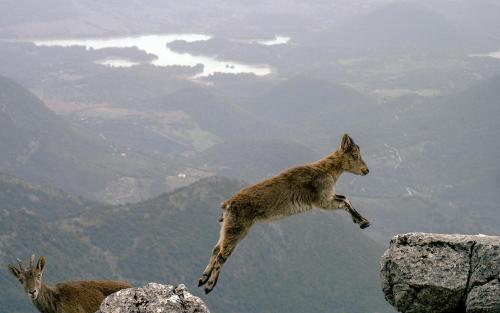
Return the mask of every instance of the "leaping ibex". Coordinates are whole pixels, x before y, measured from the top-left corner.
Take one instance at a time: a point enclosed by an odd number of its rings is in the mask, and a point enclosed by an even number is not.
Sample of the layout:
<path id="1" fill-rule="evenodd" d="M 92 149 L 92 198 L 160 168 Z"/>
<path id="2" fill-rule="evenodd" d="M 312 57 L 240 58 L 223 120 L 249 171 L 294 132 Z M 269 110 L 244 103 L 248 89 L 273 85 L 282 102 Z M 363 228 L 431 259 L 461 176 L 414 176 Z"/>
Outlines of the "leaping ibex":
<path id="1" fill-rule="evenodd" d="M 340 176 L 344 171 L 359 175 L 367 175 L 369 170 L 361 156 L 359 147 L 348 135 L 344 134 L 339 148 L 329 155 L 315 162 L 289 169 L 273 177 L 241 190 L 222 203 L 223 215 L 219 220 L 221 224 L 220 237 L 217 243 L 213 248 L 211 258 L 198 283 L 199 287 L 206 284 L 205 293 L 212 291 L 216 284 L 221 268 L 234 250 L 236 246 L 247 234 L 252 225 L 257 222 L 268 221 L 307 211 L 315 207 L 327 210 L 345 209 L 351 215 L 354 222 L 359 224 L 361 228 L 369 227 L 369 222 L 356 211 L 346 197 L 335 193 L 335 185 Z"/>
<path id="2" fill-rule="evenodd" d="M 22 261 L 18 259 L 19 269 L 11 264 L 7 265 L 9 270 L 19 281 L 23 285 L 24 289 L 38 310 L 43 313 L 94 313 L 98 310 L 101 303 L 107 296 L 122 289 L 133 287 L 129 283 L 120 281 L 114 281 L 100 280 L 65 282 L 56 284 L 55 288 L 50 288 L 42 282 L 42 275 L 45 264 L 45 259 L 42 255 L 34 266 L 35 256 L 31 255 L 29 266 L 27 270 Z"/>

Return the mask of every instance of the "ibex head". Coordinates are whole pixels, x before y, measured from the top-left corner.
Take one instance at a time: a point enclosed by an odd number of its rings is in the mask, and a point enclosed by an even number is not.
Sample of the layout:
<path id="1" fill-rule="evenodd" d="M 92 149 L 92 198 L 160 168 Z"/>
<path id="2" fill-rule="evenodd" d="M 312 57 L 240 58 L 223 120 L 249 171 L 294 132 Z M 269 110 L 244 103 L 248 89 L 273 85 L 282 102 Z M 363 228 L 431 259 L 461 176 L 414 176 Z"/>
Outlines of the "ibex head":
<path id="1" fill-rule="evenodd" d="M 42 275 L 43 269 L 45 265 L 45 257 L 43 256 L 40 257 L 35 268 L 34 263 L 35 259 L 35 255 L 31 255 L 29 266 L 26 270 L 24 263 L 21 260 L 17 259 L 18 264 L 19 268 L 17 268 L 13 265 L 9 263 L 8 268 L 9 272 L 13 274 L 19 281 L 23 286 L 25 291 L 33 301 L 38 298 L 42 284 Z"/>
<path id="2" fill-rule="evenodd" d="M 340 150 L 342 157 L 342 170 L 358 175 L 365 175 L 369 173 L 369 169 L 363 160 L 361 156 L 360 149 L 358 145 L 354 143 L 353 139 L 348 135 L 344 134 L 341 141 L 341 145 Z"/>

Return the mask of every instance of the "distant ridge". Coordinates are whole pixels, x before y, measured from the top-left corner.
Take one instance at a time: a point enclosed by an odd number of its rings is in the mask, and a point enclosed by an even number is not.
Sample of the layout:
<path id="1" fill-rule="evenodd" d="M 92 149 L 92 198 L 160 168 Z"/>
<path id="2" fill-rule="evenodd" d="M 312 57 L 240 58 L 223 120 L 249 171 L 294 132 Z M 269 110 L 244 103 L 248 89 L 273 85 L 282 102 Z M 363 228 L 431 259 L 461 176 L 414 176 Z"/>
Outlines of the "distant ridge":
<path id="1" fill-rule="evenodd" d="M 445 17 L 425 6 L 412 2 L 407 1 L 403 2 L 394 2 L 381 6 L 366 14 L 355 18 L 338 27 L 330 29 L 321 33 L 321 37 L 325 39 L 326 44 L 353 49 L 364 52 L 369 51 L 374 52 L 395 53 L 403 51 L 415 51 L 413 49 L 429 51 L 452 48 L 460 45 L 462 39 L 456 29 L 447 21 Z"/>
<path id="2" fill-rule="evenodd" d="M 0 76 L 0 146 L 5 147 L 0 150 L 0 171 L 6 171 L 34 183 L 55 186 L 73 194 L 94 198 L 112 182 L 124 176 L 157 175 L 159 170 L 150 170 L 157 164 L 143 156 L 128 152 L 125 159 L 119 152 L 106 145 L 100 138 L 92 138 L 84 132 L 67 123 L 47 108 L 42 101 L 21 85 L 3 76 Z"/>

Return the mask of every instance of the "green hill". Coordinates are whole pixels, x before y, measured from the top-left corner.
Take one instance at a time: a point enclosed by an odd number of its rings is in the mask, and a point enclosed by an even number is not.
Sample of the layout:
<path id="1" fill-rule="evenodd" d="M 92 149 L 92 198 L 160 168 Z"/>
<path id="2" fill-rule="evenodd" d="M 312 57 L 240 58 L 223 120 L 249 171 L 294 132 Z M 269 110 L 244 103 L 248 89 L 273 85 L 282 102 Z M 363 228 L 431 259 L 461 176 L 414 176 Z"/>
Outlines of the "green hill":
<path id="1" fill-rule="evenodd" d="M 208 178 L 189 186 L 144 202 L 122 206 L 98 206 L 69 217 L 43 222 L 38 214 L 17 209 L 1 209 L 0 230 L 1 266 L 5 268 L 6 263 L 16 257 L 26 257 L 33 252 L 47 256 L 46 279 L 52 283 L 57 279 L 73 279 L 102 277 L 125 278 L 138 285 L 151 281 L 170 283 L 185 283 L 192 292 L 203 297 L 213 312 L 392 312 L 383 299 L 378 282 L 378 259 L 384 248 L 371 240 L 342 213 L 312 212 L 270 224 L 256 225 L 249 235 L 240 245 L 223 270 L 217 289 L 207 297 L 196 286 L 196 280 L 207 262 L 211 248 L 218 236 L 218 203 L 241 187 L 238 181 L 221 178 Z M 16 313 L 35 312 L 15 280 L 2 269 L 0 279 L 8 283 L 0 285 L 0 306 Z M 47 197 L 44 203 L 50 203 L 51 199 Z"/>

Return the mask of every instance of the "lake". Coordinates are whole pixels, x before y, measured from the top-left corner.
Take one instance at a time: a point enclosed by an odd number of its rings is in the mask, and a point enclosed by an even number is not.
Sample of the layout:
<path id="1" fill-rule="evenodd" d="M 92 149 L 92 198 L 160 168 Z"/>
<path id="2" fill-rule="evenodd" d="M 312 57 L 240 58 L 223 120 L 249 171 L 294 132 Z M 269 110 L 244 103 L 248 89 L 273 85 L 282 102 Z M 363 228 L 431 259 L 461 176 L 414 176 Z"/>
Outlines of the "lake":
<path id="1" fill-rule="evenodd" d="M 498 50 L 497 51 L 486 53 L 482 53 L 470 54 L 467 56 L 472 57 L 490 57 L 500 59 L 500 50 Z"/>
<path id="2" fill-rule="evenodd" d="M 156 56 L 150 63 L 156 66 L 188 66 L 193 67 L 200 63 L 204 65 L 203 71 L 197 74 L 195 77 L 204 77 L 212 75 L 215 73 L 229 73 L 233 74 L 246 73 L 252 73 L 259 76 L 267 75 L 273 72 L 269 65 L 261 64 L 248 64 L 232 60 L 221 60 L 217 56 L 197 55 L 175 52 L 168 47 L 168 43 L 179 40 L 188 42 L 205 41 L 209 40 L 212 36 L 201 34 L 149 34 L 145 35 L 103 38 L 71 39 L 42 40 L 34 41 L 36 46 L 56 46 L 63 47 L 82 46 L 88 49 L 119 48 L 137 47 L 140 50 Z M 128 67 L 141 64 L 133 60 L 109 58 L 97 61 L 96 63 L 106 66 L 117 67 Z M 251 44 L 258 44 L 267 46 L 285 44 L 289 41 L 290 37 L 280 36 L 276 36 L 271 40 L 252 40 Z"/>

